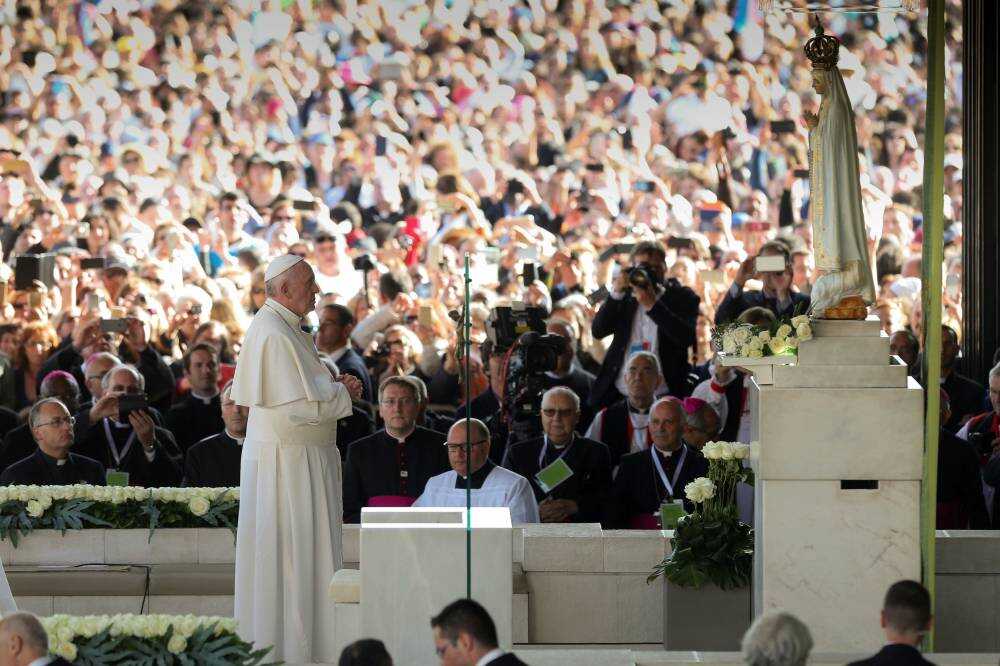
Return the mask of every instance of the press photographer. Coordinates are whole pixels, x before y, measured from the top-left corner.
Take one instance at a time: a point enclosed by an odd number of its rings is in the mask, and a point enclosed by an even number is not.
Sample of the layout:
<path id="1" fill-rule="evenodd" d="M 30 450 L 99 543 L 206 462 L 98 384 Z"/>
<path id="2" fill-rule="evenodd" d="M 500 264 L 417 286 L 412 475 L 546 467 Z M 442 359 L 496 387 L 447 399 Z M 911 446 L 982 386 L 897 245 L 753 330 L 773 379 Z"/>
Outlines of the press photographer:
<path id="1" fill-rule="evenodd" d="M 716 311 L 715 324 L 721 324 L 735 321 L 742 313 L 753 307 L 763 307 L 774 313 L 777 318 L 807 313 L 810 303 L 810 297 L 797 291 L 793 284 L 793 265 L 789 248 L 784 242 L 776 240 L 764 244 L 757 256 L 746 259 L 741 265 L 735 279 Z M 744 287 L 751 278 L 760 279 L 764 285 L 762 291 L 745 291 Z"/>
<path id="2" fill-rule="evenodd" d="M 666 250 L 660 242 L 645 241 L 635 245 L 630 254 L 631 266 L 623 270 L 614 280 L 611 293 L 593 319 L 592 331 L 595 338 L 614 336 L 591 393 L 591 406 L 596 410 L 614 403 L 626 396 L 625 358 L 638 351 L 650 351 L 659 357 L 667 392 L 679 397 L 689 393 L 686 377 L 689 367 L 689 350 L 696 342 L 696 326 L 700 299 L 691 288 L 683 286 L 675 279 L 664 279 L 666 268 Z"/>

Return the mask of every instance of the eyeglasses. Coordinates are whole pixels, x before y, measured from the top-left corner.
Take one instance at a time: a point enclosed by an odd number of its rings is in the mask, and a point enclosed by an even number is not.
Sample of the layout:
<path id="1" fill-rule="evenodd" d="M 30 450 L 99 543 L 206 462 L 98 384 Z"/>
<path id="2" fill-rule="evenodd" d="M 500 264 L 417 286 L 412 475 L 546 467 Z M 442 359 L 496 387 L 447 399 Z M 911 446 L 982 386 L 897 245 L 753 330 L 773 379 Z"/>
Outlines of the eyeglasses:
<path id="1" fill-rule="evenodd" d="M 464 443 L 447 443 L 445 444 L 449 452 L 452 453 L 465 450 L 467 444 L 463 442 Z M 488 442 L 490 440 L 482 440 L 470 443 L 471 447 L 476 447 Z"/>
<path id="2" fill-rule="evenodd" d="M 435 651 L 438 657 L 442 657 L 446 653 L 448 649 L 454 645 L 453 643 L 447 643 L 442 646 L 436 646 Z"/>
<path id="3" fill-rule="evenodd" d="M 74 426 L 76 421 L 75 417 L 62 417 L 58 418 L 45 422 L 37 424 L 34 427 L 38 428 L 51 425 L 60 426 L 67 425 L 71 427 Z"/>
<path id="4" fill-rule="evenodd" d="M 543 415 L 549 418 L 558 417 L 569 417 L 578 413 L 578 410 L 574 409 L 562 409 L 544 408 L 540 411 Z"/>
<path id="5" fill-rule="evenodd" d="M 416 405 L 418 401 L 413 398 L 400 398 L 396 399 L 386 398 L 380 401 L 381 406 L 391 407 L 395 406 L 406 407 Z"/>

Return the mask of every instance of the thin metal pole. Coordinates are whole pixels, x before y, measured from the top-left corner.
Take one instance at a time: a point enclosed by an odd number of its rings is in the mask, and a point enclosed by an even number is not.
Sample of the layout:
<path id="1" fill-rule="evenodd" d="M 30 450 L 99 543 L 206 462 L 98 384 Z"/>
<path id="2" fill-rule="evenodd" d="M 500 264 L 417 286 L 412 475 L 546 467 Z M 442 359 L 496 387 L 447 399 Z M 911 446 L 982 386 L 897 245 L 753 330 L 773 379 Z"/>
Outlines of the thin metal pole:
<path id="1" fill-rule="evenodd" d="M 472 485 L 470 464 L 471 460 L 471 378 L 470 374 L 471 332 L 471 287 L 470 256 L 466 253 L 464 263 L 464 317 L 462 323 L 464 333 L 463 338 L 465 369 L 465 399 L 466 425 L 465 429 L 466 439 L 465 451 L 466 455 L 466 530 L 467 598 L 472 599 L 471 579 L 472 562 L 471 485 Z"/>
<path id="2" fill-rule="evenodd" d="M 928 0 L 927 98 L 923 187 L 924 195 L 923 207 L 924 227 L 922 255 L 922 298 L 924 329 L 922 371 L 926 400 L 924 456 L 921 511 L 922 576 L 924 585 L 930 592 L 933 610 L 935 595 L 935 563 L 937 474 L 939 427 L 942 325 L 943 197 L 944 122 L 945 110 L 944 82 L 944 0 Z M 925 635 L 925 650 L 934 651 L 934 636 L 932 630 Z"/>

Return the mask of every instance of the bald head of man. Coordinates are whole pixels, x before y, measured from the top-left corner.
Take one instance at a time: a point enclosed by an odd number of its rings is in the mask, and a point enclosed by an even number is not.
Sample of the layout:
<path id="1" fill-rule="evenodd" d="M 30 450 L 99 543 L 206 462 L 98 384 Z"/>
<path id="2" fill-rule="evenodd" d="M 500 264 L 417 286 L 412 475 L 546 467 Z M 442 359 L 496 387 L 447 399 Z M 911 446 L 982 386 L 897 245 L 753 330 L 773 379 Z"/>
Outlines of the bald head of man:
<path id="1" fill-rule="evenodd" d="M 650 407 L 649 430 L 654 446 L 662 452 L 671 452 L 680 448 L 682 444 L 682 438 L 685 421 L 685 414 L 682 403 L 675 398 L 660 398 Z"/>
<path id="2" fill-rule="evenodd" d="M 0 623 L 0 666 L 27 666 L 37 660 L 46 657 L 48 652 L 48 641 L 46 631 L 37 618 L 29 613 L 18 612 L 6 616 Z"/>

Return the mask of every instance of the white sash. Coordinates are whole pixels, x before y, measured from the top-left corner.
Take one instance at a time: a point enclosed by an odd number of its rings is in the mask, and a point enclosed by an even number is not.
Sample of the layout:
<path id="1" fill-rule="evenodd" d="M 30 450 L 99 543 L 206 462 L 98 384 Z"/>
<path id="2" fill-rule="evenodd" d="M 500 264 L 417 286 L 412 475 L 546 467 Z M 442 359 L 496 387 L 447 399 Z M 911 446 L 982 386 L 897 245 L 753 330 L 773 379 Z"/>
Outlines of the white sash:
<path id="1" fill-rule="evenodd" d="M 653 460 L 654 465 L 670 497 L 674 498 L 674 485 L 678 480 L 684 463 L 686 458 L 687 447 L 682 445 L 682 453 L 674 474 L 672 480 L 668 479 L 654 447 L 650 447 L 650 454 Z"/>

